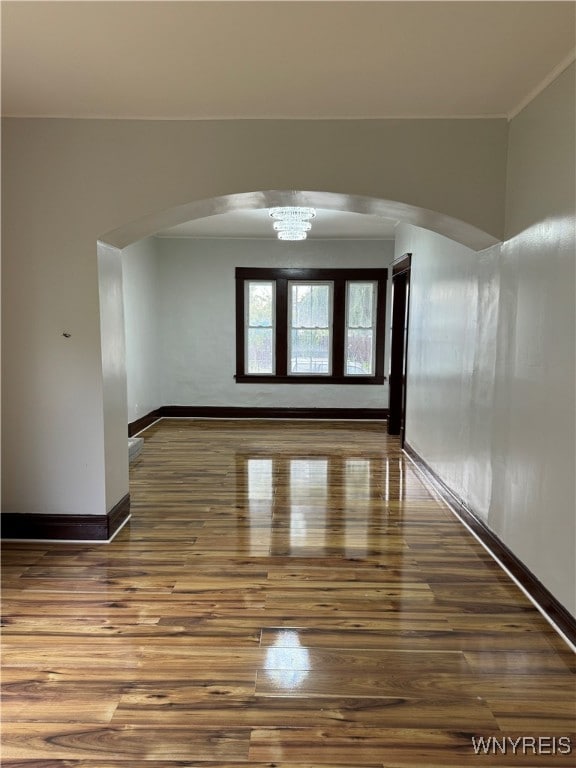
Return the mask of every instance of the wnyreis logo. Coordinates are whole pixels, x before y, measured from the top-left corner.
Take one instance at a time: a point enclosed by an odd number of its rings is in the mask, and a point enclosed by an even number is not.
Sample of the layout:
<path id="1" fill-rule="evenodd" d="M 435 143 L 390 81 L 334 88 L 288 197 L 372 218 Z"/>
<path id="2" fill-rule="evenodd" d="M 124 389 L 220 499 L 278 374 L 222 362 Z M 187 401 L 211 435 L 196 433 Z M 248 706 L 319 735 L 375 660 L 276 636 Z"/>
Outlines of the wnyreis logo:
<path id="1" fill-rule="evenodd" d="M 527 736 L 513 737 L 503 736 L 499 737 L 493 736 L 472 736 L 472 743 L 475 754 L 480 755 L 512 754 L 517 755 L 568 755 L 572 753 L 572 745 L 571 738 L 567 736 Z"/>

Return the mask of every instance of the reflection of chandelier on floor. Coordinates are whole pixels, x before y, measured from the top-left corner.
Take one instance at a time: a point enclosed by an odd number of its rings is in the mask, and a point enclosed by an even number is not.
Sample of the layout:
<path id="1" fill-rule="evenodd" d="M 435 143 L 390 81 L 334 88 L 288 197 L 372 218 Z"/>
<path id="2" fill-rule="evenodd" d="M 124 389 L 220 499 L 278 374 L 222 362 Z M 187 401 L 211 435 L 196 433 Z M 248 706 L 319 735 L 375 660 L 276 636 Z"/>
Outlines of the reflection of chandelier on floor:
<path id="1" fill-rule="evenodd" d="M 310 220 L 316 216 L 316 212 L 314 208 L 304 207 L 276 207 L 270 209 L 269 214 L 273 220 L 274 218 L 273 227 L 277 234 L 278 239 L 292 241 L 305 240 L 312 226 Z"/>

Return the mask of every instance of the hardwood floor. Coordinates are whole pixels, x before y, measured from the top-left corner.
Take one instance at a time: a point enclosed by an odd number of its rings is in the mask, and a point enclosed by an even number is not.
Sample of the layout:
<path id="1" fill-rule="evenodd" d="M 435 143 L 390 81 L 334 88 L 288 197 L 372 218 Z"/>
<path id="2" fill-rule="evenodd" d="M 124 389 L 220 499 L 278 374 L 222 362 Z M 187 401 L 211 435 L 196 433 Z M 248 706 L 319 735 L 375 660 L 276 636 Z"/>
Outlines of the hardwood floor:
<path id="1" fill-rule="evenodd" d="M 276 766 L 280 768 L 385 768 L 417 766 L 574 766 L 576 744 L 574 655 L 516 586 L 421 480 L 382 423 L 258 422 L 165 420 L 146 431 L 144 452 L 131 469 L 132 519 L 110 545 L 5 543 L 3 557 L 3 766 L 100 768 Z M 473 739 L 487 739 L 477 755 Z"/>

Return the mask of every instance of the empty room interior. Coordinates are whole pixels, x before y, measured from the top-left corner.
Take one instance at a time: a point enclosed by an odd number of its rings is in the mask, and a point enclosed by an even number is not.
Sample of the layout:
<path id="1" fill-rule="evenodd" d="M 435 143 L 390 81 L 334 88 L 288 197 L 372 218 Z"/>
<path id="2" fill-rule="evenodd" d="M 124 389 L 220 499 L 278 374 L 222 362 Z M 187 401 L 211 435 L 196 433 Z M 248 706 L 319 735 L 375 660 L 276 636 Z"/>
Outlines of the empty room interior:
<path id="1" fill-rule="evenodd" d="M 377 768 L 489 766 L 573 766 L 576 753 L 576 270 L 576 2 L 385 2 L 360 0 L 37 2 L 2 1 L 2 766 L 38 768 L 194 767 Z"/>

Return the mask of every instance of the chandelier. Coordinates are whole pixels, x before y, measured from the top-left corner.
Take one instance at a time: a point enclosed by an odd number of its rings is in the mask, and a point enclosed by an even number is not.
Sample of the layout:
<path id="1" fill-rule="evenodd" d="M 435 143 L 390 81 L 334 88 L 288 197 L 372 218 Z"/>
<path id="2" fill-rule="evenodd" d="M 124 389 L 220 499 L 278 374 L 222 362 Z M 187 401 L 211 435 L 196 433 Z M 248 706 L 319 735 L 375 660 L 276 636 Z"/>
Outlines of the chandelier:
<path id="1" fill-rule="evenodd" d="M 293 241 L 305 240 L 312 226 L 310 220 L 316 216 L 316 212 L 314 208 L 304 207 L 276 207 L 270 209 L 269 214 L 273 220 L 274 218 L 273 227 L 277 234 L 278 239 Z"/>

